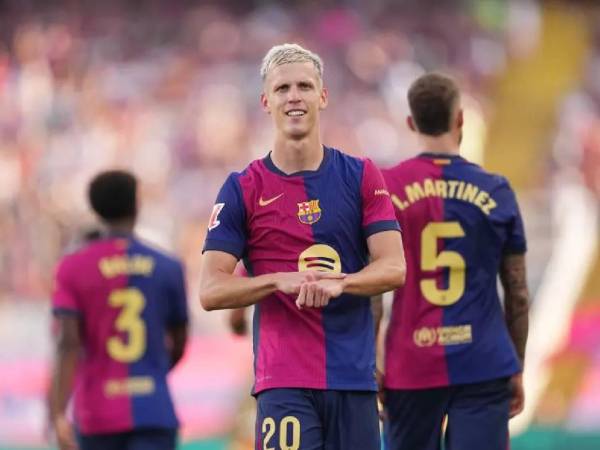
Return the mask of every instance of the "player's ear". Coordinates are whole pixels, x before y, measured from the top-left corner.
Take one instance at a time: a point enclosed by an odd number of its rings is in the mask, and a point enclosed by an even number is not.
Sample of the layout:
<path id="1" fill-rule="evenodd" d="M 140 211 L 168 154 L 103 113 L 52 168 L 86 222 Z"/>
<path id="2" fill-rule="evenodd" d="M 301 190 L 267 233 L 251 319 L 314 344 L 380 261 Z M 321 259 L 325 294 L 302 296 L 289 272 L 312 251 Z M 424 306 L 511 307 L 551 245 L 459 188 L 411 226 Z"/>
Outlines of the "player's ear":
<path id="1" fill-rule="evenodd" d="M 408 116 L 407 115 L 406 120 L 407 125 L 411 131 L 416 132 L 417 132 L 417 130 L 413 120 L 412 116 Z"/>
<path id="2" fill-rule="evenodd" d="M 460 109 L 457 114 L 456 123 L 457 128 L 461 129 L 463 127 L 464 123 L 464 116 L 463 111 L 464 110 Z"/>
<path id="3" fill-rule="evenodd" d="M 327 107 L 328 103 L 328 93 L 327 89 L 323 87 L 321 91 L 320 100 L 319 110 L 323 110 Z"/>
<path id="4" fill-rule="evenodd" d="M 263 110 L 269 114 L 270 114 L 270 109 L 267 97 L 264 92 L 262 94 L 261 92 L 260 100 Z"/>

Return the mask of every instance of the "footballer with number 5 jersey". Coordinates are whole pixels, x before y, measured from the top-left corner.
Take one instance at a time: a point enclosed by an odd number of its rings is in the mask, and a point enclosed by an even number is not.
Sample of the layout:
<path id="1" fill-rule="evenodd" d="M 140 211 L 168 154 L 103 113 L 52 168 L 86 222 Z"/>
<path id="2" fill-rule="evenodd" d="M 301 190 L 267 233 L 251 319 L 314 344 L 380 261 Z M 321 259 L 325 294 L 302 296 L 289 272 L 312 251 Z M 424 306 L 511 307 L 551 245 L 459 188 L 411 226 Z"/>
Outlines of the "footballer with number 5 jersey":
<path id="1" fill-rule="evenodd" d="M 142 243 L 133 233 L 137 211 L 136 180 L 129 172 L 109 171 L 96 175 L 89 188 L 89 199 L 92 207 L 107 227 L 106 231 L 77 251 L 64 257 L 58 266 L 52 302 L 58 328 L 55 363 L 50 398 L 50 415 L 60 450 L 175 450 L 178 423 L 166 379 L 167 372 L 182 358 L 186 342 L 188 314 L 183 269 L 180 262 Z M 75 428 L 71 426 L 67 416 L 67 405 L 72 389 L 74 393 Z"/>
<path id="2" fill-rule="evenodd" d="M 528 328 L 528 294 L 526 285 L 524 256 L 526 245 L 522 220 L 514 193 L 504 177 L 489 173 L 459 156 L 463 120 L 458 89 L 452 78 L 431 72 L 419 78 L 410 87 L 408 97 L 411 115 L 408 119 L 408 126 L 418 134 L 423 153 L 383 172 L 403 232 L 407 267 L 406 285 L 396 290 L 385 345 L 384 403 L 387 413 L 386 435 L 389 450 L 438 450 L 443 437 L 447 450 L 507 450 L 508 419 L 522 411 L 524 398 L 521 376 Z M 498 274 L 505 290 L 504 311 L 497 292 Z M 447 429 L 442 437 L 442 423 L 447 415 Z"/>
<path id="3" fill-rule="evenodd" d="M 263 59 L 262 71 L 264 92 L 261 97 L 263 109 L 272 116 L 276 131 L 273 149 L 266 157 L 252 162 L 243 172 L 231 174 L 221 188 L 208 229 L 201 272 L 200 300 L 206 310 L 234 308 L 255 304 L 253 332 L 255 381 L 253 392 L 257 399 L 256 449 L 317 450 L 380 449 L 380 442 L 376 396 L 374 331 L 369 296 L 397 288 L 404 282 L 405 266 L 401 237 L 391 201 L 380 172 L 370 161 L 351 157 L 336 149 L 321 145 L 318 114 L 327 106 L 327 92 L 322 84 L 322 61 L 317 55 L 295 44 L 285 44 L 272 48 Z M 232 275 L 239 259 L 244 261 L 249 278 Z"/>

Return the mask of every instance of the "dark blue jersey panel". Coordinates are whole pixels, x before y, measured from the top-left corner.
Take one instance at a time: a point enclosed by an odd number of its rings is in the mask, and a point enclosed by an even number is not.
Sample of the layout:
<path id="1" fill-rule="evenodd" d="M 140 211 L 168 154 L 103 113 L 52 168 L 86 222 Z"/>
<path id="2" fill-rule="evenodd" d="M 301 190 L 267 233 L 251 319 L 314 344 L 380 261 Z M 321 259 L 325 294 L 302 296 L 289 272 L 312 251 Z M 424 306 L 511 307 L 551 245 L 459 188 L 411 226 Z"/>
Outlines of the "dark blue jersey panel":
<path id="1" fill-rule="evenodd" d="M 227 179 L 220 191 L 217 198 L 210 221 L 206 240 L 203 251 L 212 250 L 226 251 L 240 260 L 244 255 L 247 239 L 246 220 L 246 214 L 242 191 L 238 179 L 240 174 L 236 173 L 232 173 Z"/>

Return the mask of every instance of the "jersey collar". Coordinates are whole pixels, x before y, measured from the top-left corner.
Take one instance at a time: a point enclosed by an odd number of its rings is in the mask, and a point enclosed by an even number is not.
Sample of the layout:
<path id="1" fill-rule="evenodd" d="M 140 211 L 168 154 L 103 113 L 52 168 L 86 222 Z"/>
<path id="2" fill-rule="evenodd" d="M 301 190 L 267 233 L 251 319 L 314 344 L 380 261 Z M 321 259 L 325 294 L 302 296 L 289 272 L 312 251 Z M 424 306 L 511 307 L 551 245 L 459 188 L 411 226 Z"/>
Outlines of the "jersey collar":
<path id="1" fill-rule="evenodd" d="M 435 159 L 447 159 L 456 160 L 463 159 L 461 155 L 455 154 L 451 154 L 440 152 L 423 152 L 417 155 L 420 157 Z"/>
<path id="2" fill-rule="evenodd" d="M 323 145 L 324 154 L 320 166 L 315 170 L 305 170 L 296 172 L 289 174 L 285 173 L 275 166 L 272 160 L 270 151 L 263 159 L 263 162 L 267 168 L 269 170 L 277 175 L 285 177 L 308 176 L 320 174 L 324 169 L 328 163 L 331 157 L 331 149 Z"/>

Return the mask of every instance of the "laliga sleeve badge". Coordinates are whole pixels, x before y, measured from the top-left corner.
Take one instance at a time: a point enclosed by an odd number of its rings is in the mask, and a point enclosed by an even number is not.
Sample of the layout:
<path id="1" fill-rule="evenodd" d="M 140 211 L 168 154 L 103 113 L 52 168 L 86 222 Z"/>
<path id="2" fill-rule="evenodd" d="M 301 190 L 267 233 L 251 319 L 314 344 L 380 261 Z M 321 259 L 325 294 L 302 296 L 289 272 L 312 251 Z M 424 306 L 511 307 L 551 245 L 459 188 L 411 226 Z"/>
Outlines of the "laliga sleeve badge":
<path id="1" fill-rule="evenodd" d="M 208 231 L 212 230 L 220 225 L 220 220 L 219 222 L 218 217 L 225 204 L 223 203 L 218 203 L 214 205 L 209 221 L 208 226 Z"/>

